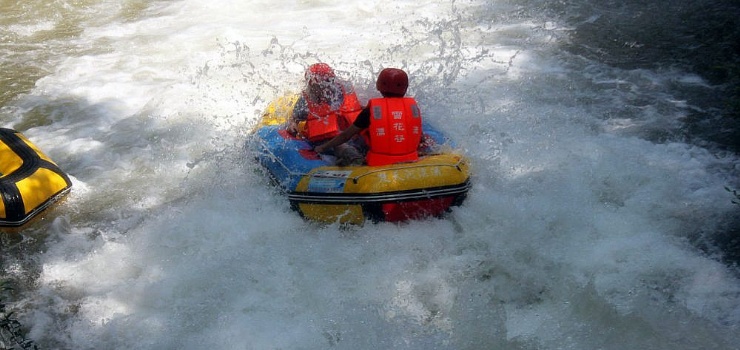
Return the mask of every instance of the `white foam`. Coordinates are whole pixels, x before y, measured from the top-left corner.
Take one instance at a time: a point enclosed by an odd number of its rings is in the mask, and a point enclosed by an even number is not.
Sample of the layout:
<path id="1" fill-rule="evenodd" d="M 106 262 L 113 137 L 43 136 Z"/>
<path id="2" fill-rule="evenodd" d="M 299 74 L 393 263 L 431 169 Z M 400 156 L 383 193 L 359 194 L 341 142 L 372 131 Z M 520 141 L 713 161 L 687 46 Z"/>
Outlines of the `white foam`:
<path id="1" fill-rule="evenodd" d="M 33 24 L 27 25 L 12 25 L 7 27 L 8 30 L 22 36 L 30 36 L 35 34 L 39 32 L 52 30 L 57 24 L 53 21 L 46 21 L 42 22 L 38 22 Z"/>

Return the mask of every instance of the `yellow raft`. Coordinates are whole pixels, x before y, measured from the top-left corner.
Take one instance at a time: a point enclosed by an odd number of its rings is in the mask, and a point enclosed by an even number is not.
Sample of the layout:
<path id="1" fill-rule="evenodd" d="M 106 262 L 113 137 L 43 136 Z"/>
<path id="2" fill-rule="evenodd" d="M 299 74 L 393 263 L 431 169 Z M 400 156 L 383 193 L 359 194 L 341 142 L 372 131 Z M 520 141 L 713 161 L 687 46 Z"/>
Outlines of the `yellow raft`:
<path id="1" fill-rule="evenodd" d="M 0 227 L 18 227 L 23 225 L 70 191 L 71 187 L 71 182 L 68 177 L 55 163 L 19 132 L 10 129 L 0 128 L 0 197 Z"/>
<path id="2" fill-rule="evenodd" d="M 269 105 L 255 129 L 250 141 L 256 159 L 266 170 L 272 180 L 287 196 L 292 208 L 308 219 L 321 222 L 335 222 L 361 224 L 367 219 L 374 221 L 399 221 L 441 216 L 452 207 L 462 204 L 470 187 L 470 170 L 467 158 L 453 151 L 448 139 L 439 131 L 426 124 L 422 125 L 425 135 L 432 138 L 438 146 L 436 151 L 425 152 L 418 161 L 381 166 L 337 166 L 314 151 L 306 141 L 289 134 L 283 126 L 290 114 L 298 97 L 289 95 L 275 100 Z"/>

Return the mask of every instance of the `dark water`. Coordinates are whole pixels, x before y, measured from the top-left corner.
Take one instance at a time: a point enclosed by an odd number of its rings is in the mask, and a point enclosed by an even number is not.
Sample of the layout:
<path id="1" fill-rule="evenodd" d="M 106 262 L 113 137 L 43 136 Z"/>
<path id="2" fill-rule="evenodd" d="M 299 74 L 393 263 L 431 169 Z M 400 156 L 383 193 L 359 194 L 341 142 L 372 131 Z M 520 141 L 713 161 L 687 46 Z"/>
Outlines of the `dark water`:
<path id="1" fill-rule="evenodd" d="M 677 98 L 684 99 L 692 106 L 691 113 L 682 120 L 684 124 L 681 129 L 669 132 L 668 138 L 691 141 L 704 145 L 711 143 L 720 150 L 740 151 L 740 12 L 740 1 L 658 1 L 636 2 L 615 1 L 593 2 L 576 2 L 562 1 L 548 7 L 553 14 L 564 19 L 575 28 L 570 35 L 571 41 L 567 48 L 569 52 L 625 69 L 680 70 L 696 73 L 705 79 L 712 88 L 681 89 L 677 87 L 673 92 Z"/>

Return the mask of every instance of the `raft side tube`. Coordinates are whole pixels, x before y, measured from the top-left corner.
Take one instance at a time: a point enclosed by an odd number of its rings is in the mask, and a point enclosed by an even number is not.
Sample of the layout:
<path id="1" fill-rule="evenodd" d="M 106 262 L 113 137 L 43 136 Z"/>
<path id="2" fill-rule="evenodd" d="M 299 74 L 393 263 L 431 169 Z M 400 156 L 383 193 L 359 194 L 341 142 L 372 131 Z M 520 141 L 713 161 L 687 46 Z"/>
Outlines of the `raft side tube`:
<path id="1" fill-rule="evenodd" d="M 71 182 L 68 176 L 47 156 L 21 134 L 13 130 L 0 128 L 0 227 L 17 227 L 23 225 L 70 191 L 71 187 Z"/>

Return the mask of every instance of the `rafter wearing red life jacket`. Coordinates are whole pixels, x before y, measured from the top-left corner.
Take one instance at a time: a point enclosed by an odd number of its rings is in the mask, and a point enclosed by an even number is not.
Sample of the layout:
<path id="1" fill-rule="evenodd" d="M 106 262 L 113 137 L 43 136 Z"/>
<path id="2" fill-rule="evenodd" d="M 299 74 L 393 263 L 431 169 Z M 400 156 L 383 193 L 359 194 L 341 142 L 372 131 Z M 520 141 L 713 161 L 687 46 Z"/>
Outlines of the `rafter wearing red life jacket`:
<path id="1" fill-rule="evenodd" d="M 334 137 L 342 130 L 353 123 L 355 119 L 361 110 L 361 106 L 355 92 L 340 85 L 343 96 L 342 104 L 338 107 L 333 107 L 331 101 L 313 102 L 306 93 L 302 94 L 306 101 L 308 110 L 308 115 L 301 133 L 309 142 L 320 142 Z"/>
<path id="2" fill-rule="evenodd" d="M 418 154 L 417 150 L 422 136 L 422 120 L 420 111 L 414 99 L 409 97 L 388 97 L 371 99 L 368 104 L 370 112 L 370 125 L 364 133 L 369 149 L 365 160 L 369 166 L 375 166 L 406 162 L 412 162 L 418 160 Z"/>

